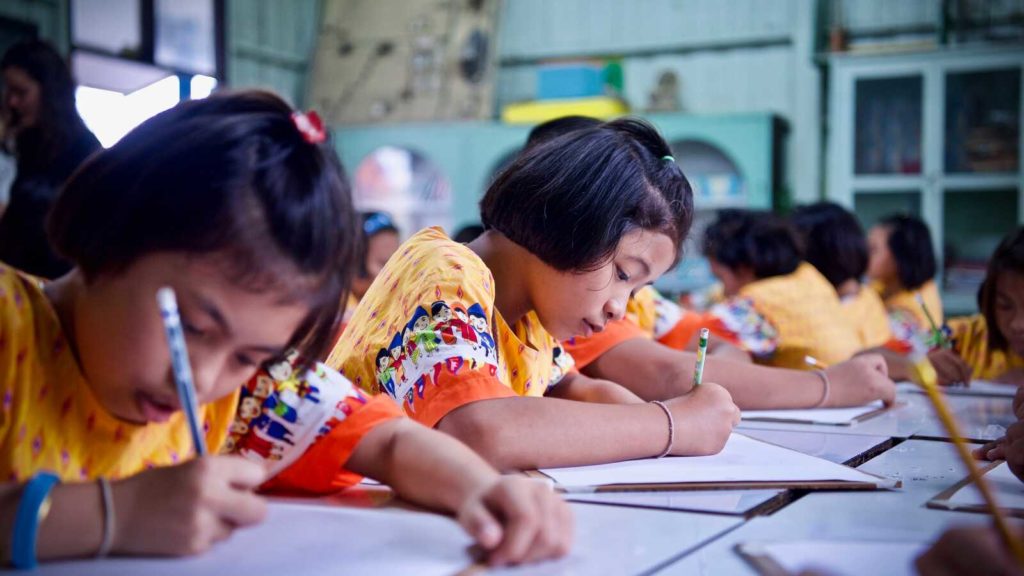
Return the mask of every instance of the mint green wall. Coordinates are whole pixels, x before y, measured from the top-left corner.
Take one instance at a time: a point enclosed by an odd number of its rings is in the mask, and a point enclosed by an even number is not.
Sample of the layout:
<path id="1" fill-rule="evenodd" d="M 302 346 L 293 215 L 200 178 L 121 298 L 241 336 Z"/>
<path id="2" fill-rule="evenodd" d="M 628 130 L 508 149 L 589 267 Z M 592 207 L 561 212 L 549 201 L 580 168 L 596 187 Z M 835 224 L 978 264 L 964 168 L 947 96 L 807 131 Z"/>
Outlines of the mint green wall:
<path id="1" fill-rule="evenodd" d="M 453 222 L 455 226 L 479 220 L 477 204 L 499 161 L 508 154 L 519 149 L 532 126 L 513 126 L 492 122 L 468 122 L 464 123 L 431 123 L 346 127 L 337 128 L 334 133 L 336 149 L 347 171 L 351 174 L 365 157 L 376 148 L 385 145 L 406 147 L 419 152 L 434 162 L 448 177 L 453 193 Z M 648 115 L 669 141 L 688 139 L 702 140 L 721 148 L 734 161 L 746 180 L 748 207 L 770 208 L 772 204 L 771 176 L 772 116 L 768 114 L 747 114 L 728 116 L 702 116 L 671 114 Z"/>
<path id="2" fill-rule="evenodd" d="M 304 106 L 308 73 L 321 19 L 321 0 L 228 0 L 226 6 L 227 82 L 234 88 L 265 88 L 277 92 L 295 106 Z"/>
<path id="3" fill-rule="evenodd" d="M 348 173 L 352 174 L 358 165 L 370 152 L 383 145 L 406 147 L 422 154 L 434 162 L 448 178 L 453 194 L 452 221 L 456 229 L 464 224 L 480 221 L 477 204 L 500 160 L 508 154 L 517 151 L 525 140 L 530 126 L 510 126 L 489 122 L 466 122 L 462 123 L 430 123 L 372 126 L 346 127 L 335 130 L 334 136 L 337 151 Z"/>

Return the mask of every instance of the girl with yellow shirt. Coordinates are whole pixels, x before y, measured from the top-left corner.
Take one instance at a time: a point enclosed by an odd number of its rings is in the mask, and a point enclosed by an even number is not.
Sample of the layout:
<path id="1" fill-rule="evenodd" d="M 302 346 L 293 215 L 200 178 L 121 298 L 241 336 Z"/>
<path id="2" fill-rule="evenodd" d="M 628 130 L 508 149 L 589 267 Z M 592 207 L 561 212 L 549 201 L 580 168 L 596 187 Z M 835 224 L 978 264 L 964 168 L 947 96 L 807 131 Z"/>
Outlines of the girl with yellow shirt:
<path id="1" fill-rule="evenodd" d="M 868 235 L 869 257 L 867 277 L 872 287 L 881 295 L 887 311 L 892 337 L 885 347 L 892 352 L 886 355 L 894 378 L 911 379 L 915 373 L 905 356 L 914 348 L 913 341 L 931 338 L 931 324 L 919 300 L 923 301 L 937 326 L 943 326 L 944 319 L 941 299 L 934 278 L 936 271 L 936 259 L 928 226 L 921 220 L 912 216 L 896 215 L 884 219 L 870 230 Z M 956 353 L 934 344 L 928 355 L 943 385 L 970 381 L 970 368 Z"/>
<path id="2" fill-rule="evenodd" d="M 685 309 L 664 297 L 651 285 L 638 290 L 629 300 L 623 320 L 609 321 L 602 331 L 588 336 L 575 336 L 561 343 L 573 358 L 577 368 L 587 376 L 617 382 L 645 400 L 662 400 L 690 392 L 692 385 L 698 332 L 709 321 L 704 315 Z M 751 363 L 749 355 L 717 337 L 712 337 L 705 366 L 707 379 L 722 384 L 740 409 L 763 409 L 859 405 L 878 398 L 891 399 L 894 393 L 893 385 L 879 368 L 878 358 L 861 358 L 831 367 L 824 371 L 828 384 L 819 374 L 759 366 Z M 600 121 L 592 118 L 569 116 L 545 122 L 532 129 L 527 144 L 531 147 L 574 131 L 599 125 Z"/>
<path id="3" fill-rule="evenodd" d="M 327 362 L 364 389 L 388 394 L 411 418 L 461 439 L 502 470 L 581 465 L 671 454 L 708 454 L 721 450 L 740 414 L 725 389 L 709 382 L 690 394 L 655 404 L 646 403 L 619 385 L 582 376 L 558 341 L 597 332 L 623 315 L 630 295 L 665 272 L 678 258 L 692 217 L 692 194 L 684 175 L 669 155 L 669 148 L 653 127 L 641 120 L 623 119 L 576 131 L 524 150 L 492 183 L 480 204 L 485 233 L 466 246 L 453 241 L 438 229 L 426 229 L 411 237 L 391 259 L 369 291 Z"/>
<path id="4" fill-rule="evenodd" d="M 917 298 L 919 294 L 936 323 L 941 326 L 943 322 L 942 302 L 934 278 L 936 271 L 936 259 L 928 226 L 921 220 L 912 216 L 898 215 L 885 218 L 868 232 L 869 260 L 867 275 L 869 281 L 882 298 L 889 314 L 894 338 L 900 341 L 908 342 L 922 332 L 930 330 L 930 323 Z"/>
<path id="5" fill-rule="evenodd" d="M 293 112 L 282 100 L 268 93 L 250 92 L 186 102 L 151 119 L 85 164 L 63 189 L 50 217 L 51 239 L 58 252 L 76 265 L 69 274 L 47 285 L 0 265 L 0 476 L 0 554 L 3 562 L 26 569 L 43 559 L 119 554 L 178 555 L 197 553 L 266 515 L 266 502 L 253 492 L 267 480 L 266 464 L 274 460 L 257 453 L 196 458 L 171 377 L 169 354 L 155 299 L 157 289 L 170 285 L 178 295 L 207 443 L 213 453 L 223 449 L 235 417 L 241 386 L 259 367 L 292 349 L 313 359 L 329 344 L 352 264 L 354 216 L 346 184 L 316 116 Z M 390 483 L 406 498 L 456 514 L 496 562 L 530 560 L 565 552 L 569 519 L 565 505 L 532 482 L 504 479 L 466 448 L 402 418 L 387 399 L 371 400 L 322 373 L 296 382 L 314 382 L 342 404 L 308 452 L 325 443 L 335 450 L 323 475 L 366 474 Z M 523 528 L 504 519 L 534 513 L 554 520 Z M 301 454 L 286 455 L 302 467 Z"/>
<path id="6" fill-rule="evenodd" d="M 970 367 L 973 378 L 1013 384 L 1020 386 L 1024 385 L 1024 228 L 1019 228 L 1003 239 L 989 261 L 986 277 L 979 291 L 979 304 L 980 314 L 965 318 L 955 318 L 949 321 L 953 336 L 953 349 Z"/>
<path id="7" fill-rule="evenodd" d="M 805 360 L 808 355 L 830 365 L 850 359 L 860 348 L 860 337 L 845 315 L 835 289 L 813 266 L 802 260 L 803 250 L 801 239 L 789 223 L 771 213 L 742 210 L 721 211 L 718 220 L 705 230 L 704 249 L 712 270 L 722 283 L 727 301 L 710 308 L 711 330 L 735 341 L 758 361 L 771 366 L 801 369 L 810 367 Z"/>

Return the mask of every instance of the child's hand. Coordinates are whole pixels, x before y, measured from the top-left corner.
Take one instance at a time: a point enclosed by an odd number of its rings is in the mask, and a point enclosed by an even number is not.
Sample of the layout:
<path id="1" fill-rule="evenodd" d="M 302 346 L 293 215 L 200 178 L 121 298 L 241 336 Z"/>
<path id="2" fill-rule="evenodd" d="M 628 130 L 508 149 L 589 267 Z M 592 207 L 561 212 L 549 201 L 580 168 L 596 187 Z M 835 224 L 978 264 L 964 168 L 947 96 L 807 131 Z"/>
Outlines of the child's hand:
<path id="1" fill-rule="evenodd" d="M 674 442 L 670 454 L 678 456 L 711 455 L 721 451 L 734 428 L 740 421 L 740 410 L 734 403 L 729 392 L 725 388 L 713 383 L 702 383 L 686 395 L 664 402 L 673 414 L 675 430 Z"/>
<path id="2" fill-rule="evenodd" d="M 999 535 L 990 525 L 979 526 L 954 528 L 946 531 L 929 549 L 916 560 L 916 567 L 921 576 L 959 576 L 982 575 L 1021 576 L 1024 570 L 1016 564 L 1010 552 L 1001 541 Z"/>
<path id="3" fill-rule="evenodd" d="M 116 482 L 112 486 L 116 522 L 113 547 L 115 553 L 137 555 L 190 555 L 204 552 L 214 544 L 227 538 L 235 529 L 262 521 L 267 511 L 265 500 L 252 492 L 265 480 L 266 472 L 260 464 L 232 456 L 213 456 L 196 459 L 179 465 L 149 470 Z"/>
<path id="4" fill-rule="evenodd" d="M 888 406 L 894 403 L 896 395 L 895 383 L 889 378 L 885 359 L 880 354 L 864 354 L 830 367 L 825 371 L 831 384 L 829 396 L 826 406 L 835 407 L 859 406 L 880 399 Z"/>
<path id="5" fill-rule="evenodd" d="M 493 566 L 537 561 L 564 556 L 569 551 L 573 538 L 573 516 L 570 508 L 553 490 L 549 484 L 541 480 L 522 477 L 504 476 L 465 502 L 458 511 L 457 520 L 488 554 L 488 563 Z"/>
<path id="6" fill-rule="evenodd" d="M 974 450 L 973 454 L 975 458 L 993 460 L 1007 459 L 1006 453 L 1007 443 L 1007 437 L 1005 436 L 994 441 L 989 442 Z M 1018 390 L 1013 399 L 1012 408 L 1019 422 L 1024 420 L 1024 386 Z"/>
<path id="7" fill-rule="evenodd" d="M 968 384 L 970 381 L 972 370 L 970 366 L 953 350 L 944 348 L 937 348 L 928 352 L 928 358 L 935 369 L 938 376 L 939 384 L 944 386 L 948 385 L 961 383 Z"/>

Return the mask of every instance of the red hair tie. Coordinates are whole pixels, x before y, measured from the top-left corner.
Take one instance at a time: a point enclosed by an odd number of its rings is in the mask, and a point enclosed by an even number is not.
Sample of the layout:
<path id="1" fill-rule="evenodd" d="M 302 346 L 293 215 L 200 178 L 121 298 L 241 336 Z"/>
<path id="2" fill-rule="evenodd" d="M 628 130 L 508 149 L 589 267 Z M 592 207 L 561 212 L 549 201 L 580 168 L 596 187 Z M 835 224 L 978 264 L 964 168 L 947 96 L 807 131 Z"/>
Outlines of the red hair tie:
<path id="1" fill-rule="evenodd" d="M 291 117 L 293 122 L 305 141 L 311 144 L 318 144 L 326 141 L 326 132 L 322 120 L 316 111 L 310 111 L 305 113 L 298 111 L 294 112 Z"/>

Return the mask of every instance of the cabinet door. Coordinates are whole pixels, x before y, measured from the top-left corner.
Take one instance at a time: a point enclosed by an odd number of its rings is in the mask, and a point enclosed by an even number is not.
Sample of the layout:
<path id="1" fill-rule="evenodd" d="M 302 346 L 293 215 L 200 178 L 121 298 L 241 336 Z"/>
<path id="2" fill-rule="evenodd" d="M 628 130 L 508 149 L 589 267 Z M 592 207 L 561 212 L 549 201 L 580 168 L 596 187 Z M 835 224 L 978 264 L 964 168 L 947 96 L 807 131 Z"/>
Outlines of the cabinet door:
<path id="1" fill-rule="evenodd" d="M 948 174 L 1011 173 L 1019 171 L 1021 83 L 1021 71 L 1019 67 L 980 71 L 950 72 L 945 75 L 944 171 Z"/>
<path id="2" fill-rule="evenodd" d="M 876 175 L 919 175 L 922 170 L 923 75 L 909 75 L 880 78 L 863 78 L 856 80 L 854 87 L 854 136 L 853 163 L 855 176 Z"/>

